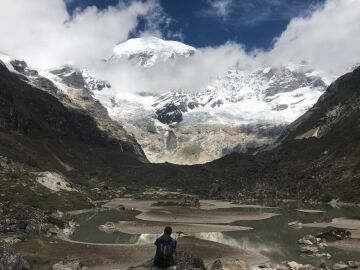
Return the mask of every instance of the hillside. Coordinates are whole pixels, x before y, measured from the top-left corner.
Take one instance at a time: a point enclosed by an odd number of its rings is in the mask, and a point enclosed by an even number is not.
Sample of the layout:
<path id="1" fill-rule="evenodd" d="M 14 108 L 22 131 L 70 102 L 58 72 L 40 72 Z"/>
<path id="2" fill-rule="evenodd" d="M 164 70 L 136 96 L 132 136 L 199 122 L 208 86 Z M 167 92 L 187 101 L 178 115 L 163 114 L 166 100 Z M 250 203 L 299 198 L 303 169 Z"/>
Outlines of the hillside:
<path id="1" fill-rule="evenodd" d="M 180 188 L 184 192 L 195 193 L 205 197 L 235 199 L 252 198 L 280 198 L 284 197 L 319 200 L 338 197 L 348 201 L 356 201 L 360 193 L 359 174 L 359 101 L 360 69 L 345 75 L 333 83 L 310 111 L 291 124 L 277 144 L 257 150 L 257 154 L 231 154 L 213 162 L 202 165 L 187 166 L 173 165 L 168 163 L 160 164 L 147 163 L 135 140 L 130 138 L 123 142 L 97 126 L 95 118 L 77 108 L 66 106 L 51 94 L 33 87 L 21 80 L 21 76 L 9 72 L 5 67 L 0 66 L 1 117 L 0 148 L 3 164 L 17 164 L 24 173 L 21 177 L 16 173 L 9 181 L 14 177 L 20 186 L 24 175 L 27 181 L 35 181 L 38 175 L 45 172 L 50 172 L 59 174 L 82 194 L 94 198 L 113 197 L 120 188 L 126 187 L 127 192 L 141 192 L 152 187 L 161 187 L 172 190 Z M 54 198 L 50 192 L 43 191 L 50 203 Z M 13 196 L 11 190 L 6 189 L 8 196 Z"/>

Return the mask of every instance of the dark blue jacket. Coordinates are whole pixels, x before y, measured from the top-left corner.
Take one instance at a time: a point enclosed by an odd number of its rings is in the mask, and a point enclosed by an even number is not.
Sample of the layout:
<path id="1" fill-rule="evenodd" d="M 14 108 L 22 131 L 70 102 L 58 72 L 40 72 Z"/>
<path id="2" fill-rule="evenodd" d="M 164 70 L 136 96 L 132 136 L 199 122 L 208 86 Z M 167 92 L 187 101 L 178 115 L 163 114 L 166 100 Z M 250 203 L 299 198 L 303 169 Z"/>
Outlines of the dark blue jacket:
<path id="1" fill-rule="evenodd" d="M 155 244 L 157 248 L 156 249 L 156 254 L 154 260 L 154 265 L 162 268 L 166 268 L 170 266 L 174 265 L 174 259 L 173 255 L 177 245 L 177 241 L 171 237 L 166 235 L 164 235 L 156 239 Z"/>

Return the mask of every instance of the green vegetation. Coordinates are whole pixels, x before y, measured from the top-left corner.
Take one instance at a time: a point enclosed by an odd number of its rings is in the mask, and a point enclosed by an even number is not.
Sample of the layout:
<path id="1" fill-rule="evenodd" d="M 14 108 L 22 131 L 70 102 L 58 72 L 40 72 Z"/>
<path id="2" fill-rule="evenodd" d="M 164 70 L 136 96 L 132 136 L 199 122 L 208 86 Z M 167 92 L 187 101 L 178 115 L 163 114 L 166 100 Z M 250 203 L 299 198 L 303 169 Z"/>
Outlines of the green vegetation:
<path id="1" fill-rule="evenodd" d="M 313 128 L 315 129 L 311 129 L 303 134 L 302 134 L 298 136 L 294 138 L 298 140 L 302 139 L 306 139 L 315 136 L 313 135 L 317 132 L 318 128 Z"/>
<path id="2" fill-rule="evenodd" d="M 50 262 L 42 257 L 32 256 L 24 256 L 24 257 L 27 261 L 32 269 L 38 269 L 49 264 Z"/>

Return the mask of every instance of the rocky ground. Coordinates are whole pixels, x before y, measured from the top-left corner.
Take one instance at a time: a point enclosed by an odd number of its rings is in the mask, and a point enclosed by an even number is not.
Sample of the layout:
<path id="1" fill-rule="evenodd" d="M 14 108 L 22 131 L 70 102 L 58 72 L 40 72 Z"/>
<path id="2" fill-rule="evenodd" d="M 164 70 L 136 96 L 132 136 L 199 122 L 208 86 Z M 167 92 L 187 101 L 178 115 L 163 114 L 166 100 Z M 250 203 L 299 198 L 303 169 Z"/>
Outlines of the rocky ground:
<path id="1" fill-rule="evenodd" d="M 149 260 L 154 255 L 154 246 L 150 244 L 136 245 L 87 244 L 70 240 L 69 235 L 76 224 L 72 223 L 71 215 L 79 213 L 79 211 L 64 214 L 60 211 L 52 212 L 47 212 L 36 209 L 21 209 L 8 203 L 0 203 L 0 209 L 2 230 L 0 234 L 4 248 L 0 250 L 4 262 L 0 261 L 1 263 L 10 265 L 14 262 L 21 266 L 9 269 L 32 269 L 45 270 L 49 269 L 58 270 L 88 270 L 153 269 Z M 271 265 L 266 263 L 270 260 L 259 253 L 193 237 L 185 236 L 178 239 L 179 263 L 171 269 L 209 269 L 213 270 L 224 269 L 240 269 L 313 270 L 322 269 L 345 270 L 357 269 L 357 262 L 340 262 L 332 267 L 303 265 L 293 262 Z M 165 195 L 166 200 L 143 201 L 126 199 L 118 199 L 106 202 L 94 202 L 103 205 L 104 209 L 112 208 L 117 209 L 136 209 L 147 213 L 147 218 L 156 216 L 156 211 L 176 209 L 178 204 L 185 204 L 181 208 L 191 217 L 191 212 L 198 213 L 192 216 L 190 223 L 198 223 L 202 213 L 207 216 L 215 211 L 217 217 L 220 212 L 231 213 L 231 208 L 240 206 L 223 201 L 199 200 L 181 199 L 174 205 L 175 200 L 170 200 Z M 298 241 L 299 251 L 306 256 L 327 257 L 322 248 L 334 242 L 337 243 L 348 240 L 352 233 L 348 230 L 332 227 L 328 227 L 317 235 L 306 235 Z M 142 221 L 140 216 L 139 222 L 144 223 L 142 227 L 135 226 L 131 222 L 128 227 L 138 229 L 129 233 L 151 233 L 158 232 L 165 224 L 159 227 L 158 222 Z M 214 227 L 202 225 L 201 231 L 213 231 Z M 271 211 L 272 207 L 264 207 L 261 212 L 266 211 Z M 178 224 L 173 224 L 175 229 L 180 229 L 186 232 L 186 228 L 177 228 Z M 258 206 L 244 205 L 243 207 L 262 207 Z M 99 209 L 90 209 L 84 211 L 99 211 Z M 226 228 L 218 228 L 223 232 Z M 127 225 L 121 224 L 122 229 Z M 188 228 L 191 232 L 195 228 Z M 225 227 L 234 225 L 221 225 Z M 135 262 L 140 262 L 137 267 Z"/>
<path id="2" fill-rule="evenodd" d="M 308 256 L 317 257 L 321 257 L 330 258 L 331 254 L 320 251 L 325 247 L 327 247 L 329 242 L 333 242 L 342 240 L 350 238 L 351 232 L 345 229 L 333 227 L 326 227 L 323 231 L 319 233 L 315 236 L 311 235 L 307 235 L 297 241 L 299 247 L 299 251 L 303 254 Z"/>

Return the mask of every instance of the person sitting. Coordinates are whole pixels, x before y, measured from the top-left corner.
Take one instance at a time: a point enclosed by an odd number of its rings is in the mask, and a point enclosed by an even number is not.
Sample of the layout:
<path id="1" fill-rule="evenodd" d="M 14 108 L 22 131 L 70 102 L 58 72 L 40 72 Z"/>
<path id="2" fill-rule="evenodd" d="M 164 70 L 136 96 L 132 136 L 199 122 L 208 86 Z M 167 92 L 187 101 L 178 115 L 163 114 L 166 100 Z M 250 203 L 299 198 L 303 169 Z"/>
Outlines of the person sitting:
<path id="1" fill-rule="evenodd" d="M 174 265 L 174 253 L 176 249 L 177 243 L 177 241 L 171 237 L 172 232 L 172 228 L 168 226 L 164 228 L 164 232 L 162 236 L 156 239 L 155 243 L 156 247 L 156 254 L 154 260 L 154 266 L 156 266 L 160 268 L 166 268 Z"/>

